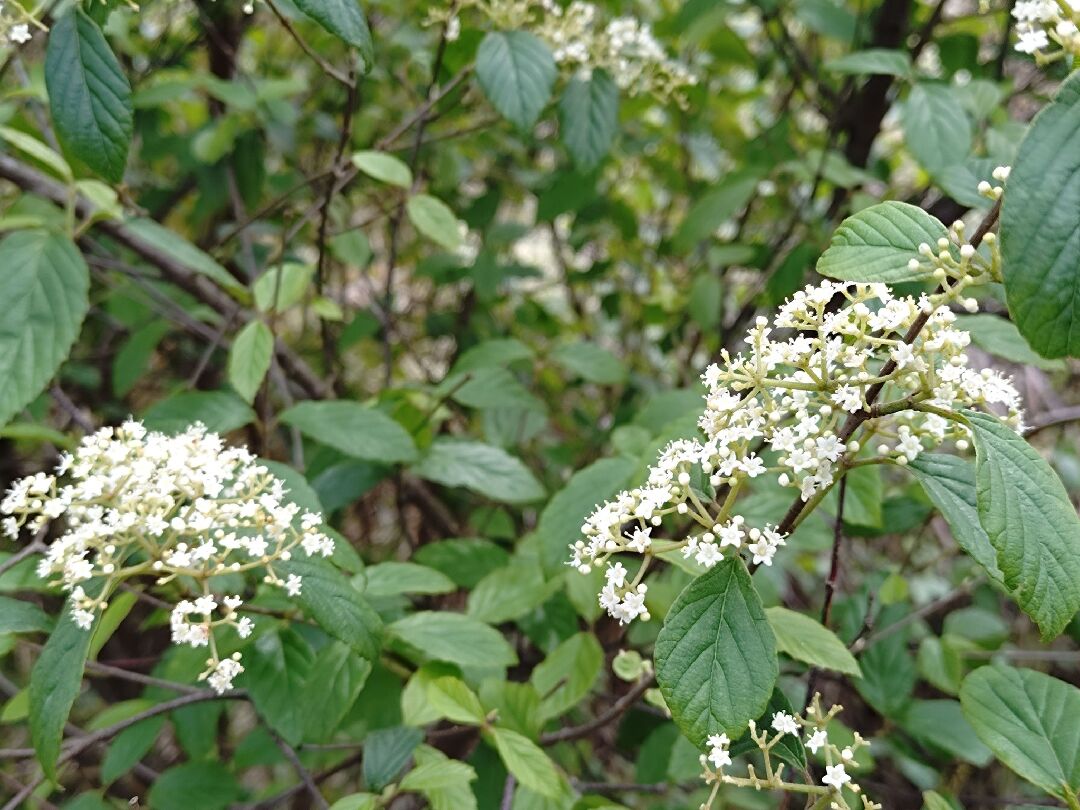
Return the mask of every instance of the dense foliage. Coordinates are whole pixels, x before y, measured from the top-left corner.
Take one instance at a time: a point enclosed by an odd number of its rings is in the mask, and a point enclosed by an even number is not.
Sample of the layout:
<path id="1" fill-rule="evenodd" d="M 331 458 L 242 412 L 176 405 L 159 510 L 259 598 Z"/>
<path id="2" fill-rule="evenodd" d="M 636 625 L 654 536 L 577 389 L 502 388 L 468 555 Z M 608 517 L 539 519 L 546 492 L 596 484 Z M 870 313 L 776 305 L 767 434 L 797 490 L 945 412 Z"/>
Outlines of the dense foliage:
<path id="1" fill-rule="evenodd" d="M 1074 357 L 1080 357 L 1080 80 L 1077 0 L 687 0 L 447 0 L 84 1 L 0 4 L 0 526 L 0 807 L 262 808 L 568 810 L 572 808 L 963 808 L 1080 805 L 1080 529 Z"/>

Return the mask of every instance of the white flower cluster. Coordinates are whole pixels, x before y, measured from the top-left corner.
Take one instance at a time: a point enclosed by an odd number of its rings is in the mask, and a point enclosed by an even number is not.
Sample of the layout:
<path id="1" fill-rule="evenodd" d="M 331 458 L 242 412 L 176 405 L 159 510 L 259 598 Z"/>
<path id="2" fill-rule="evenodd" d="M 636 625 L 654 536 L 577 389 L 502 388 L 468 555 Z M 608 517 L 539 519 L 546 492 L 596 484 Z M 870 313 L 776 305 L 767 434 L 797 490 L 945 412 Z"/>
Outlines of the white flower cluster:
<path id="1" fill-rule="evenodd" d="M 852 744 L 841 748 L 830 742 L 826 729 L 829 722 L 843 709 L 835 704 L 827 713 L 822 709 L 819 696 L 815 696 L 804 717 L 780 711 L 773 714 L 771 725 L 774 735 L 763 729 L 760 733 L 752 720 L 749 726 L 750 737 L 764 755 L 765 775 L 761 776 L 756 773 L 753 765 L 748 765 L 747 777 L 738 777 L 725 773 L 724 769 L 732 764 L 729 737 L 725 734 L 710 735 L 706 743 L 708 751 L 700 757 L 706 782 L 714 786 L 711 796 L 701 809 L 706 810 L 711 806 L 721 784 L 760 789 L 786 789 L 794 787 L 801 792 L 807 792 L 805 786 L 786 783 L 783 779 L 784 763 L 772 763 L 773 749 L 787 735 L 793 736 L 816 757 L 820 751 L 825 763 L 825 772 L 821 779 L 821 785 L 811 792 L 828 798 L 831 802 L 828 806 L 842 810 L 850 810 L 843 793 L 845 789 L 860 797 L 862 810 L 881 810 L 882 806 L 868 799 L 846 769 L 854 761 L 856 752 L 869 744 L 856 731 Z"/>
<path id="2" fill-rule="evenodd" d="M 211 648 L 208 669 L 202 674 L 219 693 L 231 687 L 234 676 L 243 670 L 238 657 L 220 658 L 212 630 L 229 625 L 244 639 L 253 631 L 250 618 L 237 616 L 243 600 L 238 596 L 215 597 L 210 588 L 212 577 L 261 569 L 264 581 L 284 588 L 289 595 L 299 595 L 302 581 L 294 573 L 280 578 L 272 564 L 289 560 L 298 545 L 307 556 L 332 554 L 334 541 L 320 531 L 322 517 L 285 500 L 286 486 L 244 448 L 226 447 L 221 437 L 196 424 L 176 437 L 147 431 L 140 422 L 128 421 L 118 428 L 106 428 L 84 438 L 74 453 L 63 455 L 56 472 L 70 481 L 61 485 L 56 476 L 40 473 L 15 481 L 0 504 L 4 534 L 15 540 L 23 530 L 42 532 L 51 521 L 64 516 L 66 531 L 49 545 L 37 569 L 42 578 L 52 578 L 69 593 L 74 621 L 87 631 L 121 582 L 143 575 L 153 576 L 159 586 L 175 580 L 185 587 L 193 582 L 200 592 L 198 598 L 178 600 L 170 616 L 172 639 L 177 644 Z"/>
<path id="3" fill-rule="evenodd" d="M 556 62 L 573 74 L 588 76 L 594 70 L 605 70 L 620 88 L 632 95 L 651 94 L 661 98 L 675 98 L 681 101 L 682 90 L 696 83 L 696 78 L 684 64 L 669 57 L 647 23 L 625 16 L 604 21 L 598 6 L 592 3 L 575 0 L 565 7 L 554 0 L 464 0 L 449 9 L 434 8 L 429 11 L 428 21 L 445 23 L 447 38 L 453 40 L 460 35 L 460 12 L 467 7 L 475 8 L 502 30 L 527 29 L 550 45 Z"/>
<path id="4" fill-rule="evenodd" d="M 585 573 L 606 562 L 606 581 L 598 600 L 621 623 L 648 617 L 643 577 L 653 557 L 676 549 L 706 568 L 745 550 L 753 564 L 769 564 L 786 539 L 774 526 L 750 527 L 733 508 L 747 481 L 771 472 L 779 485 L 797 490 L 804 502 L 822 498 L 846 468 L 867 464 L 912 462 L 924 449 L 952 441 L 960 451 L 968 448 L 968 429 L 949 416 L 965 408 L 997 408 L 1017 431 L 1022 427 L 1021 399 L 1010 380 L 996 371 L 972 369 L 965 351 L 971 336 L 955 326 L 956 316 L 945 304 L 957 300 L 969 311 L 978 308 L 974 299 L 961 297 L 965 286 L 984 275 L 973 248 L 963 245 L 956 260 L 944 242 L 937 254 L 926 244 L 912 263 L 930 262 L 946 291 L 934 296 L 896 296 L 883 284 L 852 284 L 827 281 L 798 292 L 782 305 L 773 322 L 760 316 L 745 338 L 749 351 L 732 357 L 724 350 L 721 365 L 711 365 L 702 376 L 707 389 L 705 411 L 698 422 L 704 437 L 674 441 L 662 451 L 644 486 L 625 491 L 596 508 L 581 528 L 584 537 L 571 545 L 571 566 Z M 651 535 L 667 515 L 688 516 L 702 531 L 683 540 L 659 540 Z M 844 423 L 858 415 L 867 417 L 860 425 L 862 442 L 842 439 Z M 628 552 L 645 558 L 634 576 L 611 557 Z M 906 333 L 920 317 L 928 320 L 910 343 Z M 872 410 L 866 394 L 877 386 L 881 390 Z"/>
<path id="5" fill-rule="evenodd" d="M 1059 58 L 1065 53 L 1080 55 L 1080 32 L 1077 25 L 1080 9 L 1080 0 L 1018 0 L 1012 8 L 1012 15 L 1017 21 L 1018 42 L 1015 48 L 1020 52 L 1032 54 L 1045 61 Z M 1045 52 L 1053 41 L 1063 50 L 1049 57 Z"/>

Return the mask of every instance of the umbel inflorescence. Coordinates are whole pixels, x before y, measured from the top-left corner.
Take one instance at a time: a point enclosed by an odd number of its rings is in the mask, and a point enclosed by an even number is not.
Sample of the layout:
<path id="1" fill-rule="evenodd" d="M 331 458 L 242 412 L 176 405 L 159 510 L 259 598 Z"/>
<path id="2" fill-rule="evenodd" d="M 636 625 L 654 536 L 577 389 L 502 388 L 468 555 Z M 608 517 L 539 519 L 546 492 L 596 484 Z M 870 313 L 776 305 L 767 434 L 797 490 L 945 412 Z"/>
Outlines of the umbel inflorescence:
<path id="1" fill-rule="evenodd" d="M 1017 431 L 1023 426 L 1020 397 L 1009 379 L 994 370 L 971 368 L 966 352 L 971 336 L 957 326 L 951 303 L 973 312 L 978 304 L 965 293 L 968 287 L 993 279 L 997 273 L 996 243 L 988 237 L 991 257 L 987 260 L 969 244 L 922 245 L 909 268 L 939 280 L 941 292 L 916 297 L 895 295 L 885 284 L 825 282 L 798 292 L 783 304 L 772 321 L 761 316 L 746 334 L 747 350 L 708 367 L 702 377 L 707 390 L 700 437 L 675 440 L 661 453 L 643 486 L 624 491 L 595 509 L 582 526 L 583 537 L 571 545 L 571 566 L 585 573 L 605 565 L 606 582 L 599 596 L 600 605 L 622 623 L 649 618 L 643 576 L 656 556 L 676 552 L 708 569 L 729 555 L 746 555 L 754 565 L 769 565 L 787 537 L 773 525 L 751 526 L 738 512 L 736 503 L 750 481 L 763 476 L 797 492 L 810 512 L 848 468 L 876 463 L 908 464 L 926 449 L 950 443 L 958 450 L 968 449 L 968 429 L 952 415 L 966 408 L 997 409 Z M 668 516 L 690 521 L 693 529 L 683 540 L 656 537 Z M 844 439 L 844 424 L 857 415 L 863 418 L 856 438 Z M 909 329 L 923 317 L 927 322 L 912 341 L 906 339 Z M 641 559 L 634 573 L 626 568 L 627 554 Z M 961 243 L 964 227 L 957 222 L 951 233 Z M 871 408 L 867 392 L 881 389 Z"/>
<path id="2" fill-rule="evenodd" d="M 252 619 L 238 615 L 242 602 L 240 595 L 221 595 L 213 588 L 215 577 L 258 571 L 265 582 L 282 588 L 291 596 L 300 595 L 301 577 L 279 569 L 299 550 L 308 556 L 332 554 L 334 541 L 321 531 L 322 518 L 286 500 L 286 486 L 243 447 L 227 447 L 221 437 L 197 424 L 175 437 L 147 431 L 141 423 L 130 421 L 117 428 L 107 427 L 84 438 L 74 453 L 63 455 L 54 476 L 41 473 L 15 481 L 0 504 L 5 536 L 15 539 L 24 531 L 43 534 L 50 522 L 63 517 L 65 531 L 48 546 L 36 570 L 69 593 L 73 620 L 87 632 L 122 582 L 150 576 L 163 594 L 176 595 L 170 619 L 173 643 L 208 648 L 207 668 L 201 675 L 219 693 L 231 688 L 233 680 L 243 669 L 238 655 L 220 656 L 215 633 L 229 627 L 243 639 L 252 633 Z"/>

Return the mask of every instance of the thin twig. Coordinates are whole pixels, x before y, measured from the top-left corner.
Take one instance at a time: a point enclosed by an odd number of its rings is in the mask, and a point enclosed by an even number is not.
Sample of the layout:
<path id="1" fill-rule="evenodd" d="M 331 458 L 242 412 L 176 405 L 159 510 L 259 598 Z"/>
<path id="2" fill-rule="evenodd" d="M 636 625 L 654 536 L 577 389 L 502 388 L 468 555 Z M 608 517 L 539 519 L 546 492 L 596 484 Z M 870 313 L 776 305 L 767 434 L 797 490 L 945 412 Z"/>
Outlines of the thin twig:
<path id="1" fill-rule="evenodd" d="M 270 733 L 279 749 L 296 771 L 316 808 L 320 810 L 326 810 L 329 805 L 319 790 L 310 773 L 300 760 L 294 748 L 278 735 L 273 729 L 268 726 Z"/>
<path id="2" fill-rule="evenodd" d="M 641 678 L 625 695 L 620 698 L 607 710 L 588 722 L 578 726 L 569 727 L 539 736 L 540 745 L 548 746 L 561 742 L 587 737 L 595 731 L 616 720 L 629 710 L 650 687 L 654 677 L 650 674 Z"/>

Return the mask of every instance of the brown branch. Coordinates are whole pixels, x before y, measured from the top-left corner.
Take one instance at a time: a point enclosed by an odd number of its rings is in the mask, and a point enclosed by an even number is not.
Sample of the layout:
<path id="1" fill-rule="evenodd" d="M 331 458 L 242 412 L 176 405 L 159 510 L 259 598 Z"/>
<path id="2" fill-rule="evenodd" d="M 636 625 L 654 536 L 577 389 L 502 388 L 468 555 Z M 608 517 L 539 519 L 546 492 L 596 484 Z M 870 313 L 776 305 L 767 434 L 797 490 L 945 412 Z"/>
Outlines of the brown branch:
<path id="1" fill-rule="evenodd" d="M 650 687 L 654 677 L 650 674 L 643 677 L 634 685 L 632 689 L 620 698 L 607 710 L 589 722 L 541 735 L 539 741 L 542 746 L 549 746 L 561 742 L 579 739 L 590 735 L 595 731 L 616 720 L 629 710 Z"/>
<path id="2" fill-rule="evenodd" d="M 314 806 L 320 810 L 327 810 L 329 805 L 317 786 L 311 774 L 300 760 L 294 748 L 281 738 L 279 734 L 268 726 L 269 731 L 276 745 L 297 773 L 305 789 L 311 798 Z"/>

